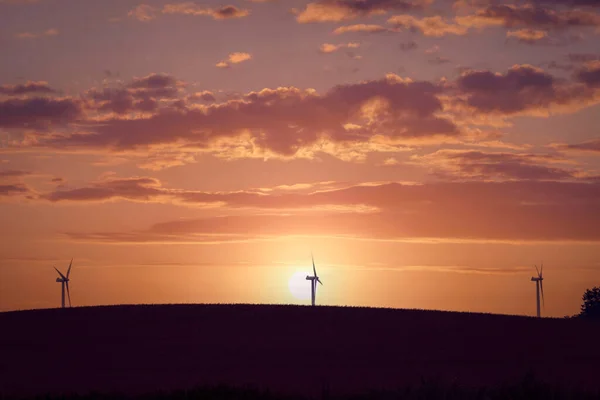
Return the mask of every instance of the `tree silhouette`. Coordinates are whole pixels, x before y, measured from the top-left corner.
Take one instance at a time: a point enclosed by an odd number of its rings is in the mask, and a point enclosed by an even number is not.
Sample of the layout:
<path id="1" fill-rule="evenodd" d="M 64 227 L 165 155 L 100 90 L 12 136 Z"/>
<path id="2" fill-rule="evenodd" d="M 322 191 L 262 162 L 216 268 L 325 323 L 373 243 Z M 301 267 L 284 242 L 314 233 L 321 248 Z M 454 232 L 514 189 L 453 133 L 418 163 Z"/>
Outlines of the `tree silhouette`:
<path id="1" fill-rule="evenodd" d="M 581 307 L 581 311 L 580 316 L 589 318 L 600 319 L 600 287 L 594 287 L 594 288 L 586 290 L 582 298 L 583 299 L 583 303 Z"/>

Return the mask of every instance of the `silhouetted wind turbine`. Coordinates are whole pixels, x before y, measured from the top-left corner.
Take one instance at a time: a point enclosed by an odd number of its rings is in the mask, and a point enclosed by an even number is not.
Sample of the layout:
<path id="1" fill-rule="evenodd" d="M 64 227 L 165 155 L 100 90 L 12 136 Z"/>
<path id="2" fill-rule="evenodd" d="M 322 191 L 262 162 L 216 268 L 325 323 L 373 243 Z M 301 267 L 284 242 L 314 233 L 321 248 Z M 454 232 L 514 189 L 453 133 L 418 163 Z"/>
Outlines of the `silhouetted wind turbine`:
<path id="1" fill-rule="evenodd" d="M 311 282 L 311 300 L 312 306 L 315 306 L 316 297 L 317 283 L 317 282 L 323 285 L 318 276 L 317 275 L 314 260 L 312 253 L 311 254 L 314 275 L 312 276 L 307 275 L 305 280 L 310 280 Z"/>
<path id="2" fill-rule="evenodd" d="M 540 308 L 540 291 L 541 289 L 542 303 L 544 303 L 543 284 L 543 263 L 542 263 L 539 271 L 537 268 L 537 264 L 535 267 L 538 275 L 537 277 L 532 277 L 531 280 L 536 282 L 536 290 L 537 310 L 537 318 L 541 317 Z"/>
<path id="3" fill-rule="evenodd" d="M 72 263 L 73 259 L 72 259 L 69 265 L 68 270 L 66 276 L 61 273 L 56 267 L 54 267 L 60 276 L 59 278 L 56 278 L 56 282 L 60 282 L 62 287 L 62 291 L 61 304 L 62 308 L 65 308 L 65 286 L 67 292 L 69 303 L 69 307 L 71 307 L 71 301 L 70 297 L 69 284 L 68 282 L 70 281 L 69 277 L 72 265 Z"/>

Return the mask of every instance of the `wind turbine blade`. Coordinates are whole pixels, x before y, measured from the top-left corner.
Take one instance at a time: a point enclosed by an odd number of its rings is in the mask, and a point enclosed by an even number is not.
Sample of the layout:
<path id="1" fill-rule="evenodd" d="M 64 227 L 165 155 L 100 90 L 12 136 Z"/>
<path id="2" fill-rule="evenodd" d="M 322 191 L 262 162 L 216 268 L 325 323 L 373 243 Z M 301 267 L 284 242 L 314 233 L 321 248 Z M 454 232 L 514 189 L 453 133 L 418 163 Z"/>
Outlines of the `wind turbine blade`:
<path id="1" fill-rule="evenodd" d="M 67 280 L 66 282 L 66 286 L 67 296 L 68 294 L 69 307 L 71 307 L 71 302 L 70 295 L 69 284 Z"/>
<path id="2" fill-rule="evenodd" d="M 542 304 L 543 306 L 545 305 L 544 300 L 543 284 L 543 280 L 540 280 L 539 283 L 540 283 L 540 287 L 542 300 Z"/>
<path id="3" fill-rule="evenodd" d="M 66 274 L 67 279 L 69 277 L 72 265 L 72 263 L 73 259 L 72 259 L 68 268 L 67 275 Z"/>
<path id="4" fill-rule="evenodd" d="M 63 279 L 67 279 L 66 278 L 56 267 L 54 267 L 55 269 L 58 273 Z"/>
<path id="5" fill-rule="evenodd" d="M 322 285 L 323 285 L 319 278 L 317 278 L 317 281 Z"/>
<path id="6" fill-rule="evenodd" d="M 539 278 L 540 272 L 537 267 L 537 265 L 535 265 L 536 271 Z"/>
<path id="7" fill-rule="evenodd" d="M 314 257 L 312 253 L 311 251 L 311 254 L 312 262 L 314 275 L 316 278 L 317 274 L 316 273 L 316 269 L 314 261 Z"/>
<path id="8" fill-rule="evenodd" d="M 540 278 L 542 278 L 543 270 L 543 261 L 541 264 L 539 275 Z"/>

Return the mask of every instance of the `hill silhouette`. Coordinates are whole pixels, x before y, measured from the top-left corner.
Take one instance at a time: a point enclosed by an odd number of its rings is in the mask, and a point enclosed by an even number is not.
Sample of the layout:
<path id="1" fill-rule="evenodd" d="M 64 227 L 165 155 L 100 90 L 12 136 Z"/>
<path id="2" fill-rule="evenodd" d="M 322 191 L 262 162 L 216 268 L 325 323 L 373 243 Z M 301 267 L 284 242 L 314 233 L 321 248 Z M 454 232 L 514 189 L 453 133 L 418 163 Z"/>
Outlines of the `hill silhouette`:
<path id="1" fill-rule="evenodd" d="M 345 307 L 264 305 L 136 305 L 37 310 L 0 313 L 0 393 L 7 395 L 32 395 L 48 393 L 101 391 L 133 393 L 190 388 L 194 386 L 218 384 L 241 385 L 249 384 L 277 392 L 314 395 L 326 388 L 335 393 L 349 393 L 372 389 L 393 388 L 417 382 L 425 378 L 475 387 L 515 381 L 532 371 L 540 381 L 563 386 L 599 390 L 598 369 L 600 362 L 600 323 L 575 319 L 540 319 L 527 317 L 450 312 Z"/>

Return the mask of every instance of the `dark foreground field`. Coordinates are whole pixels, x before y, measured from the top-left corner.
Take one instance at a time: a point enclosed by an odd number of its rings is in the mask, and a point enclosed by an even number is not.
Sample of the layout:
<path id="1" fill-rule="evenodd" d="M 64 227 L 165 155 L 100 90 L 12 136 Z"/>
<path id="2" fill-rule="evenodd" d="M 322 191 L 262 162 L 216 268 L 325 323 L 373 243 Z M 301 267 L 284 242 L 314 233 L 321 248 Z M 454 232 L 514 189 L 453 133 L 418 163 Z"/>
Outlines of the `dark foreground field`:
<path id="1" fill-rule="evenodd" d="M 91 391 L 137 393 L 190 388 L 199 385 L 225 384 L 239 386 L 248 384 L 281 393 L 309 395 L 358 393 L 368 389 L 394 388 L 420 383 L 422 378 L 474 387 L 515 382 L 531 371 L 538 380 L 567 389 L 600 390 L 600 324 L 581 320 L 547 319 L 481 314 L 363 308 L 235 305 L 161 305 L 142 306 L 91 307 L 0 313 L 0 394 L 15 395 Z"/>

